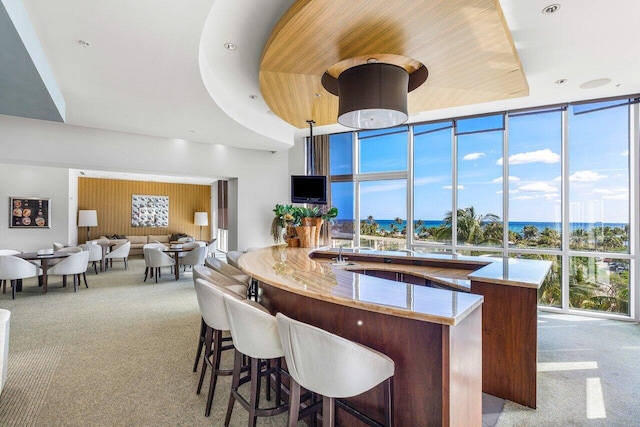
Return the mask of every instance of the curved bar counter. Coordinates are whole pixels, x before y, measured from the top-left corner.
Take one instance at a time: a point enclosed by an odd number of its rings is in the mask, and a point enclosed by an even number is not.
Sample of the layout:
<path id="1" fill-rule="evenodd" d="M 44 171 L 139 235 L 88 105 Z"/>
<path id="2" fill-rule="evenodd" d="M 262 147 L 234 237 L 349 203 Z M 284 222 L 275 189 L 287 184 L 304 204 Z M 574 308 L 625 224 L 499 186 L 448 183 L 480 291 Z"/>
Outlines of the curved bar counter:
<path id="1" fill-rule="evenodd" d="M 513 375 L 500 372 L 520 357 L 522 352 L 531 350 L 531 335 L 508 342 L 507 358 L 499 348 L 491 350 L 491 356 L 500 359 L 487 364 L 487 345 L 504 347 L 511 335 L 510 324 L 522 320 L 508 317 L 533 303 L 533 354 L 515 364 L 525 364 L 527 372 L 533 359 L 533 402 L 535 407 L 536 321 L 537 290 L 550 266 L 544 262 L 502 262 L 489 258 L 406 254 L 398 252 L 350 252 L 348 261 L 335 266 L 336 251 L 276 246 L 245 253 L 239 260 L 240 267 L 259 282 L 260 302 L 273 313 L 279 312 L 378 350 L 392 358 L 396 365 L 394 380 L 394 425 L 480 426 L 482 422 L 482 391 L 516 401 L 511 391 L 495 390 L 492 377 L 498 376 L 498 386 L 514 381 Z M 375 389 L 350 401 L 378 418 L 382 418 L 383 394 L 381 390 Z M 524 290 L 526 297 L 522 303 L 509 303 L 504 299 L 487 321 L 487 299 L 510 298 L 514 291 Z M 524 381 L 515 381 L 531 395 L 528 372 Z M 494 388 L 487 389 L 487 377 Z M 515 366 L 519 378 L 521 368 Z M 523 315 L 530 317 L 531 309 Z M 487 341 L 487 334 L 494 336 Z"/>

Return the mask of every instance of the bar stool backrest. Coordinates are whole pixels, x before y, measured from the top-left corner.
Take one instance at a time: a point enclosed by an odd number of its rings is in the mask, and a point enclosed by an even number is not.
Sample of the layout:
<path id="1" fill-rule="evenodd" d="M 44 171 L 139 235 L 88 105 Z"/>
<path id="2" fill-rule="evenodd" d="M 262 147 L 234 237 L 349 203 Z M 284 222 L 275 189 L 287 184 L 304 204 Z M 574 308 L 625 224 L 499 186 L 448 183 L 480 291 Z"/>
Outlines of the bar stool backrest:
<path id="1" fill-rule="evenodd" d="M 279 332 L 289 373 L 302 387 L 330 398 L 345 398 L 358 395 L 372 388 L 393 375 L 395 366 L 393 360 L 380 352 L 348 340 L 313 326 L 289 318 L 281 313 L 277 313 L 276 317 Z"/>

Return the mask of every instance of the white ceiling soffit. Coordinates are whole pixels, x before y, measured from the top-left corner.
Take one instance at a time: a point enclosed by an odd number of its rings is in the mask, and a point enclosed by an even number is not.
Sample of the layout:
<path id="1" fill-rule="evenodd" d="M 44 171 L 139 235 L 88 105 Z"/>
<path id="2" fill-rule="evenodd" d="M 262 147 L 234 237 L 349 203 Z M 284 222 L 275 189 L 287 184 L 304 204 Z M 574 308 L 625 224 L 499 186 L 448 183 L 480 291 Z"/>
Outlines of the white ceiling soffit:
<path id="1" fill-rule="evenodd" d="M 0 114 L 12 115 L 21 117 L 61 122 L 65 121 L 65 101 L 53 75 L 27 13 L 21 0 L 1 0 L 0 5 Z"/>
<path id="2" fill-rule="evenodd" d="M 210 185 L 217 181 L 219 178 L 203 177 L 174 176 L 133 173 L 127 173 L 111 171 L 107 171 L 89 170 L 85 169 L 81 170 L 72 169 L 69 171 L 79 177 L 88 178 L 126 180 L 135 181 L 156 182 L 201 185 Z"/>
<path id="3" fill-rule="evenodd" d="M 232 118 L 248 128 L 285 143 L 293 143 L 295 128 L 273 114 L 260 94 L 260 89 L 258 80 L 259 64 L 264 44 L 272 29 L 294 0 L 270 0 L 267 8 L 263 0 L 235 0 L 233 1 L 217 1 L 213 4 L 203 30 L 200 45 L 200 69 L 203 81 L 213 100 Z M 237 48 L 230 50 L 224 46 L 230 42 Z"/>

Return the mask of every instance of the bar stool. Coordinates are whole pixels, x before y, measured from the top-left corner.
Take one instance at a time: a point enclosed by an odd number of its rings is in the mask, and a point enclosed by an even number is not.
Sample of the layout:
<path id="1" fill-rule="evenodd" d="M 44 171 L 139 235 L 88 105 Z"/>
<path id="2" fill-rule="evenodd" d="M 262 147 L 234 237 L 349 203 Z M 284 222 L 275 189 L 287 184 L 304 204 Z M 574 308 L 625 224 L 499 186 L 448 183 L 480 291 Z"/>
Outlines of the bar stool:
<path id="1" fill-rule="evenodd" d="M 351 407 L 340 399 L 359 395 L 384 382 L 385 419 L 382 425 L 391 426 L 393 422 L 392 409 L 392 379 L 395 367 L 393 360 L 381 353 L 318 328 L 289 318 L 281 313 L 277 313 L 276 317 L 278 329 L 291 381 L 290 394 L 289 427 L 296 426 L 300 409 L 299 400 L 301 386 L 323 396 L 323 426 L 334 426 L 336 405 L 367 424 L 377 426 L 381 424 Z"/>
<path id="2" fill-rule="evenodd" d="M 196 279 L 195 286 L 198 303 L 202 317 L 207 327 L 204 346 L 205 348 L 205 356 L 202 363 L 202 369 L 196 394 L 200 394 L 202 386 L 206 373 L 207 367 L 211 368 L 211 374 L 205 414 L 206 416 L 210 415 L 217 379 L 219 375 L 229 376 L 234 372 L 230 369 L 220 369 L 220 362 L 222 351 L 233 349 L 233 344 L 223 345 L 223 332 L 229 331 L 229 327 L 222 295 L 226 293 L 214 284 L 202 279 Z M 229 292 L 229 294 L 237 298 L 242 298 L 235 293 Z"/>
<path id="3" fill-rule="evenodd" d="M 224 301 L 229 325 L 235 348 L 233 376 L 225 422 L 225 427 L 229 425 L 235 401 L 239 402 L 249 413 L 248 426 L 256 426 L 257 416 L 264 417 L 276 415 L 286 411 L 288 407 L 287 403 L 282 403 L 281 392 L 281 359 L 284 355 L 277 328 L 276 319 L 265 308 L 250 300 L 242 301 L 225 294 Z M 266 396 L 270 400 L 270 375 L 275 373 L 276 383 L 276 399 L 275 406 L 268 408 L 259 408 L 260 384 L 263 376 L 267 377 Z M 251 382 L 250 401 L 246 400 L 238 391 L 239 387 L 249 381 Z M 240 374 L 244 364 L 244 355 L 250 359 L 250 375 L 241 378 Z M 275 361 L 275 366 L 271 367 L 271 361 Z"/>
<path id="4" fill-rule="evenodd" d="M 195 265 L 192 274 L 194 285 L 197 279 L 201 279 L 220 285 L 246 299 L 247 291 L 247 285 L 227 278 L 227 277 L 207 267 L 200 265 Z M 196 355 L 193 367 L 193 372 L 196 372 L 200 359 L 204 343 L 205 343 L 207 326 L 202 318 Z M 230 338 L 226 337 L 222 341 L 230 341 Z"/>

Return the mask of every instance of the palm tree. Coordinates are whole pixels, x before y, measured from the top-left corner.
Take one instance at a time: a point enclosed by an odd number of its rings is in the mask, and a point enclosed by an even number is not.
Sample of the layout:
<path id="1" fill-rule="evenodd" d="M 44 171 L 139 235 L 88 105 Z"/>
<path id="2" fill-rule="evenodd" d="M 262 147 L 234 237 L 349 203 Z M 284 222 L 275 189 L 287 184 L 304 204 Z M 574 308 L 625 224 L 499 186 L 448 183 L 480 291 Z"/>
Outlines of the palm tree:
<path id="1" fill-rule="evenodd" d="M 558 248 L 561 244 L 561 238 L 560 234 L 557 230 L 547 227 L 541 232 L 539 240 L 539 245 L 546 247 Z"/>
<path id="2" fill-rule="evenodd" d="M 499 223 L 500 219 L 497 215 L 490 213 L 482 215 L 476 214 L 474 206 L 470 206 L 463 209 L 458 209 L 457 214 L 457 235 L 458 241 L 462 241 L 469 244 L 479 244 L 485 242 L 485 228 L 489 227 L 489 240 L 500 240 L 501 236 L 498 238 L 495 231 L 496 226 L 494 224 Z M 452 212 L 448 211 L 444 217 L 443 224 L 439 229 L 437 235 L 438 238 L 442 237 L 451 236 L 452 218 Z"/>
<path id="3" fill-rule="evenodd" d="M 589 238 L 589 233 L 585 230 L 581 228 L 577 228 L 571 232 L 570 239 L 570 248 L 576 250 L 582 249 L 586 248 Z"/>

